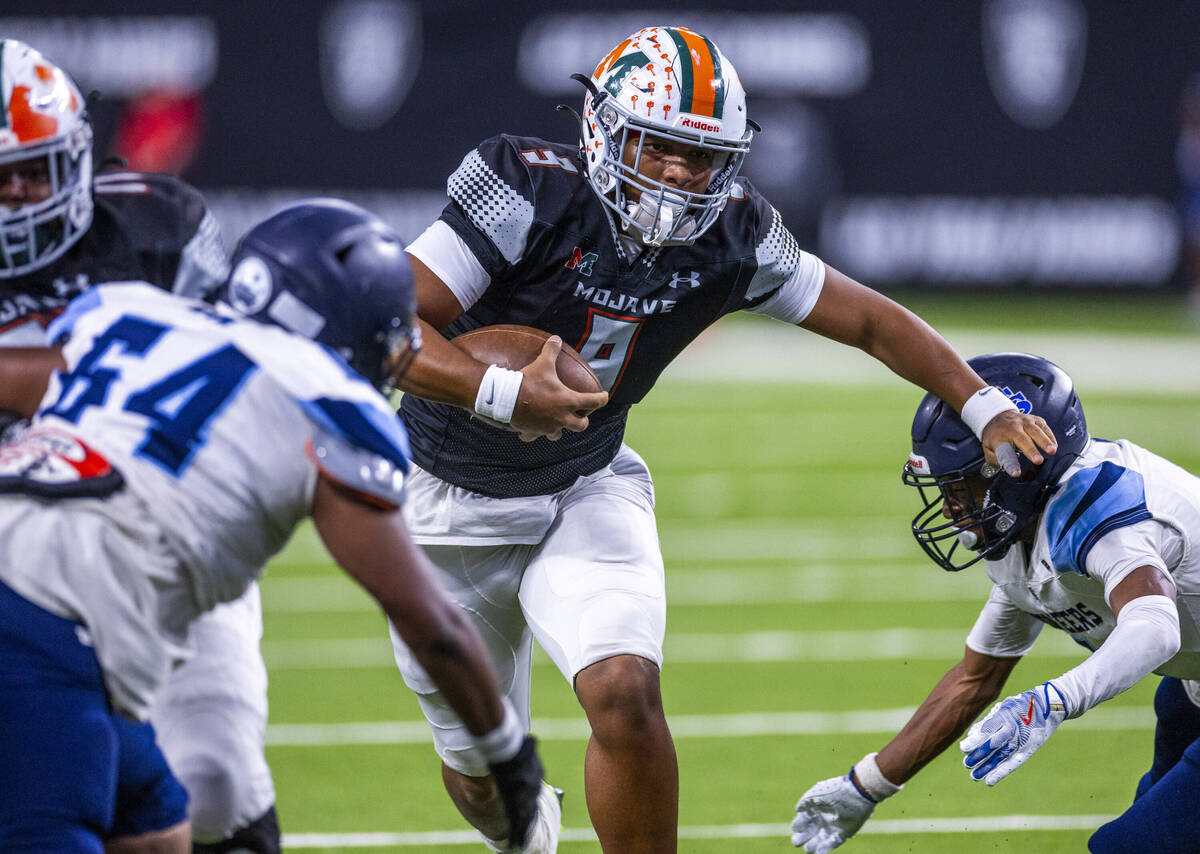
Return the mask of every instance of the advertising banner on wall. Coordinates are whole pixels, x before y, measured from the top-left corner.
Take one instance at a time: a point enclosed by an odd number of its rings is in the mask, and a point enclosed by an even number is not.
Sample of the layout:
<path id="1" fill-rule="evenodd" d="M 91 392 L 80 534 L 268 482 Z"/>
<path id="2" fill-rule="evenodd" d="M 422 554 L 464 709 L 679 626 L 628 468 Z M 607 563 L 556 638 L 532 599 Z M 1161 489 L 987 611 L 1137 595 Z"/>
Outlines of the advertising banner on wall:
<path id="1" fill-rule="evenodd" d="M 584 91 L 569 75 L 589 71 L 624 36 L 646 24 L 679 23 L 711 36 L 735 65 L 747 90 L 750 115 L 761 127 L 743 173 L 768 195 L 802 243 L 834 265 L 876 287 L 1163 289 L 1181 284 L 1184 199 L 1200 175 L 1181 123 L 1189 82 L 1200 70 L 1200 19 L 1184 3 L 1100 4 L 1074 0 L 981 0 L 943 4 L 833 0 L 807 3 L 746 1 L 737 13 L 715 0 L 651 8 L 561 0 L 530 4 L 457 0 L 337 0 L 291 3 L 149 0 L 18 3 L 0 9 L 0 35 L 26 39 L 104 97 L 94 109 L 100 146 L 140 168 L 176 171 L 206 191 L 231 241 L 251 221 L 293 197 L 334 192 L 374 206 L 410 238 L 439 213 L 446 177 L 476 143 L 501 131 L 571 142 L 579 136 L 575 119 L 558 104 L 579 108 Z"/>

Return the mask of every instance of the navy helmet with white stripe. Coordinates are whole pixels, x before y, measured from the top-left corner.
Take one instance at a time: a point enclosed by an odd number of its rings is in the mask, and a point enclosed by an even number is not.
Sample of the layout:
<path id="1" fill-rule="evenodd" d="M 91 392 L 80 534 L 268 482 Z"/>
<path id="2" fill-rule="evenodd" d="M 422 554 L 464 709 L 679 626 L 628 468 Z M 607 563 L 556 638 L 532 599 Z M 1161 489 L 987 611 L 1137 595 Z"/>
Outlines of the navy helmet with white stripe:
<path id="1" fill-rule="evenodd" d="M 402 241 L 392 228 L 367 210 L 337 198 L 312 198 L 291 204 L 247 231 L 233 254 L 230 275 L 216 298 L 246 317 L 285 328 L 323 344 L 342 356 L 353 369 L 382 391 L 401 377 L 421 344 L 416 320 L 413 275 Z"/>
<path id="2" fill-rule="evenodd" d="M 1022 475 L 1016 478 L 985 462 L 982 445 L 951 406 L 930 393 L 919 404 L 912 426 L 912 453 L 904 468 L 903 482 L 918 489 L 924 506 L 912 521 L 912 532 L 924 551 L 943 569 L 956 572 L 984 559 L 1000 559 L 1042 512 L 1061 478 L 1088 443 L 1086 420 L 1069 374 L 1042 357 L 1019 353 L 996 353 L 976 357 L 967 361 L 985 382 L 1002 390 L 1022 412 L 1043 417 L 1055 435 L 1059 449 L 1037 466 L 1021 455 Z"/>

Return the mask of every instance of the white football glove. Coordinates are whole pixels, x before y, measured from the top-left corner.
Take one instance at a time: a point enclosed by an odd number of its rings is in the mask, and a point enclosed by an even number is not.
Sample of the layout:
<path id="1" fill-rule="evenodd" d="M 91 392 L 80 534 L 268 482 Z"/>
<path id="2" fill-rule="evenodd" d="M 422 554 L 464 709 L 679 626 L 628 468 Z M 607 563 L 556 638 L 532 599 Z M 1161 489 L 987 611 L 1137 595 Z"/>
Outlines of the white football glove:
<path id="1" fill-rule="evenodd" d="M 1047 682 L 1035 688 L 1007 698 L 996 704 L 986 717 L 972 726 L 958 747 L 965 755 L 964 765 L 971 770 L 971 777 L 992 786 L 1023 764 L 1043 744 L 1066 717 L 1068 710 L 1062 694 L 1052 682 Z"/>
<path id="2" fill-rule="evenodd" d="M 796 816 L 792 822 L 791 842 L 797 848 L 802 847 L 810 854 L 828 854 L 855 834 L 870 816 L 876 804 L 860 793 L 847 775 L 819 782 L 806 791 L 796 804 Z"/>

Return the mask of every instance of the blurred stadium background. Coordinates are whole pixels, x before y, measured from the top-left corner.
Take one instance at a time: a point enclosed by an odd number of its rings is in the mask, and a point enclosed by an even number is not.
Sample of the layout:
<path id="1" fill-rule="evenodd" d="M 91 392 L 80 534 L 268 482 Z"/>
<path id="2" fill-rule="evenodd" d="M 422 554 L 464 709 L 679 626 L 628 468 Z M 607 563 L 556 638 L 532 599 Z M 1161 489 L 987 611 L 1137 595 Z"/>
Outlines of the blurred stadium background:
<path id="1" fill-rule="evenodd" d="M 741 72 L 752 115 L 763 127 L 745 171 L 773 200 L 803 244 L 832 264 L 906 303 L 944 331 L 962 354 L 1020 348 L 1052 357 L 1076 376 L 1095 436 L 1128 437 L 1200 472 L 1200 340 L 1190 308 L 1189 200 L 1200 184 L 1200 143 L 1196 138 L 1200 19 L 1190 2 L 1119 3 L 1051 0 L 741 2 L 739 13 L 714 0 L 667 8 L 546 0 L 538 4 L 457 0 L 306 0 L 292 3 L 147 0 L 9 1 L 0 6 L 0 35 L 26 39 L 103 97 L 95 111 L 99 149 L 138 168 L 177 172 L 205 191 L 231 245 L 245 227 L 287 200 L 319 192 L 343 195 L 375 209 L 410 239 L 439 213 L 445 177 L 478 140 L 502 131 L 572 140 L 573 120 L 553 107 L 581 99 L 569 73 L 588 70 L 620 38 L 646 23 L 684 24 L 712 36 Z M 631 420 L 630 439 L 655 470 L 670 603 L 664 693 L 682 764 L 681 851 L 783 852 L 792 803 L 805 788 L 880 746 L 954 659 L 987 588 L 981 572 L 947 575 L 927 564 L 906 531 L 915 501 L 898 482 L 917 393 L 863 356 L 769 322 L 732 318 L 699 340 Z M 470 849 L 473 842 L 442 793 L 419 712 L 393 669 L 381 617 L 330 566 L 309 529 L 271 567 L 263 586 L 272 708 L 269 741 L 289 850 L 438 852 Z M 1089 829 L 1124 808 L 1151 755 L 1151 683 L 1064 727 L 1031 764 L 994 791 L 969 783 L 954 756 L 945 755 L 879 811 L 848 852 L 1082 851 Z M 533 708 L 552 780 L 567 789 L 563 852 L 597 852 L 581 792 L 585 722 L 556 671 L 539 655 Z M 1079 657 L 1065 639 L 1047 636 L 1014 676 L 1013 688 L 1061 673 Z"/>

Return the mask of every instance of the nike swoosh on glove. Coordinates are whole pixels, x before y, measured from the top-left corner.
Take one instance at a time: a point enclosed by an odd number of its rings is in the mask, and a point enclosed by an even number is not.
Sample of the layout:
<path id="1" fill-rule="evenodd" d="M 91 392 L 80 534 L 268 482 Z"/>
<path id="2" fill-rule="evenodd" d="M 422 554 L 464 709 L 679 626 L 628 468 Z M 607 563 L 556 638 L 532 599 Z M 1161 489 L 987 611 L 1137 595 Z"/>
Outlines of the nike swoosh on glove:
<path id="1" fill-rule="evenodd" d="M 488 765 L 500 795 L 511 827 L 508 839 L 510 847 L 519 849 L 525 844 L 531 827 L 537 815 L 537 802 L 544 771 L 536 750 L 536 738 L 526 735 L 519 751 L 511 759 Z"/>
<path id="2" fill-rule="evenodd" d="M 876 805 L 861 794 L 846 775 L 819 782 L 806 791 L 796 804 L 796 815 L 792 822 L 791 842 L 796 848 L 803 847 L 808 854 L 828 854 L 855 834 L 870 816 Z"/>
<path id="3" fill-rule="evenodd" d="M 996 704 L 986 717 L 972 726 L 958 747 L 965 755 L 964 765 L 971 770 L 971 777 L 992 786 L 1025 763 L 1032 754 L 1041 747 L 1067 715 L 1068 710 L 1062 694 L 1053 682 L 1047 682 L 1035 688 L 1007 698 Z"/>

